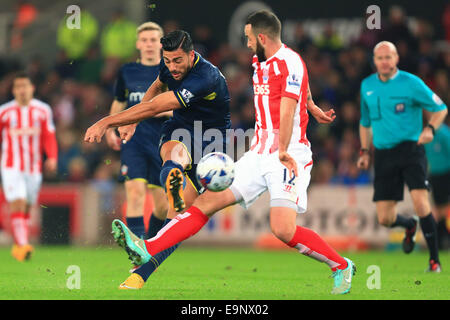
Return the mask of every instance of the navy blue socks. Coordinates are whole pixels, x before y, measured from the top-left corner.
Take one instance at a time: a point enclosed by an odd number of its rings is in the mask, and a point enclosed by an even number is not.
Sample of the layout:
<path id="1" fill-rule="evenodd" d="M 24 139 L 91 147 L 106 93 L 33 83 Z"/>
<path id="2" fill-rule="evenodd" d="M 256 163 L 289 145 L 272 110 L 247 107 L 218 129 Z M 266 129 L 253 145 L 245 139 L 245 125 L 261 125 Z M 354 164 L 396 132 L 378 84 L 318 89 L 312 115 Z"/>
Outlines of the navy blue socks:
<path id="1" fill-rule="evenodd" d="M 135 235 L 143 239 L 146 237 L 146 233 L 143 215 L 139 217 L 128 217 L 126 218 L 127 226 Z"/>
<path id="2" fill-rule="evenodd" d="M 161 220 L 159 219 L 152 213 L 151 218 L 150 216 L 149 227 L 147 233 L 147 239 L 153 238 L 163 226 L 164 224 L 165 226 L 165 220 Z"/>
<path id="3" fill-rule="evenodd" d="M 171 160 L 167 160 L 163 165 L 161 170 L 160 173 L 160 181 L 161 185 L 165 188 L 167 179 L 170 171 L 175 168 L 177 168 L 181 170 L 181 172 L 184 172 L 184 170 L 182 166 L 178 163 Z M 185 188 L 186 184 L 186 179 L 184 179 L 183 184 L 183 189 Z"/>
<path id="4" fill-rule="evenodd" d="M 133 272 L 138 274 L 142 277 L 144 281 L 148 281 L 147 280 L 150 276 L 159 266 L 164 261 L 169 257 L 171 253 L 175 251 L 176 247 L 177 249 L 179 245 L 179 243 L 167 249 L 160 252 L 151 258 L 151 260 L 137 269 L 137 270 Z M 167 220 L 164 222 L 164 226 L 165 225 L 172 220 L 170 219 L 165 219 Z"/>

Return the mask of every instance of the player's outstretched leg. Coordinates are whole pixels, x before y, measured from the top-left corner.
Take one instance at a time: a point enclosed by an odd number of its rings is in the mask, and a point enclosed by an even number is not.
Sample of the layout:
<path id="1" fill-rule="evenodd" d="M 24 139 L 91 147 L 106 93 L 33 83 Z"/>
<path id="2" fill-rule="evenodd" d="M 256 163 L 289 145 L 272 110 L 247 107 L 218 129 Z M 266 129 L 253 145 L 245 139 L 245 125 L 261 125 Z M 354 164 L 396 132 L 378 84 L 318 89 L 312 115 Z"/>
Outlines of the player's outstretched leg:
<path id="1" fill-rule="evenodd" d="M 334 279 L 333 288 L 331 292 L 333 294 L 345 294 L 349 292 L 351 288 L 352 277 L 356 271 L 356 267 L 353 262 L 349 259 L 341 256 L 315 232 L 307 228 L 296 226 L 296 230 L 294 235 L 291 240 L 286 244 L 289 246 L 298 249 L 300 253 L 325 263 L 329 266 L 332 272 L 332 278 Z"/>
<path id="2" fill-rule="evenodd" d="M 124 282 L 120 284 L 119 289 L 141 289 L 150 276 L 170 255 L 178 248 L 179 244 L 177 244 L 156 254 L 150 259 L 150 261 L 136 269 Z"/>
<path id="3" fill-rule="evenodd" d="M 115 219 L 112 224 L 112 233 L 114 238 L 118 245 L 124 248 L 133 264 L 138 266 L 147 263 L 151 259 L 151 255 L 147 251 L 145 241 L 132 233 L 122 221 Z"/>
<path id="4" fill-rule="evenodd" d="M 271 207 L 270 216 L 270 223 L 272 231 L 276 237 L 291 247 L 296 249 L 302 254 L 312 258 L 320 262 L 326 263 L 330 267 L 334 281 L 331 294 L 345 294 L 349 292 L 351 288 L 352 277 L 356 270 L 354 263 L 350 260 L 341 256 L 314 231 L 304 227 L 296 225 L 297 209 L 294 209 L 290 202 L 284 202 L 275 207 Z"/>

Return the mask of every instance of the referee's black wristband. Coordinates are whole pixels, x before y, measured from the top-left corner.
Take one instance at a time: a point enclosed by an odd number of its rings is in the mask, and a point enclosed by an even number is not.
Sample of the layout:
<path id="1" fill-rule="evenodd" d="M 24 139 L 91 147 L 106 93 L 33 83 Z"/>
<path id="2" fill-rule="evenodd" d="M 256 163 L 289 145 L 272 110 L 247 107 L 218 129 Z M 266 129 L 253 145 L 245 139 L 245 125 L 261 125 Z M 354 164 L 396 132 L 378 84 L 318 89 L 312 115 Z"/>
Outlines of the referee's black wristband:
<path id="1" fill-rule="evenodd" d="M 433 135 L 434 137 L 435 133 L 435 129 L 434 126 L 429 123 L 425 126 L 431 128 Z"/>

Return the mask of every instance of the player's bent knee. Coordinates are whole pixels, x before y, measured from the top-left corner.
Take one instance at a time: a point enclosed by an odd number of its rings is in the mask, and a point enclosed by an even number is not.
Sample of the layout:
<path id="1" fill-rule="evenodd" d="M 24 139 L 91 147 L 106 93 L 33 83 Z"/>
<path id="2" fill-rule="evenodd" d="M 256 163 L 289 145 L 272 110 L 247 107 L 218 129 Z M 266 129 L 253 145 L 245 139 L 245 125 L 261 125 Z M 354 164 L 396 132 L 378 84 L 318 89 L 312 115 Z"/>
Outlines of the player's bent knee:
<path id="1" fill-rule="evenodd" d="M 384 225 L 382 226 L 390 227 L 395 221 L 394 222 L 394 217 L 392 217 L 388 215 L 381 215 L 383 216 L 378 216 L 378 220 L 379 224 Z"/>
<path id="2" fill-rule="evenodd" d="M 279 224 L 273 225 L 272 223 L 271 228 L 271 230 L 274 235 L 280 240 L 286 243 L 288 243 L 293 237 L 295 233 L 296 227 L 294 223 L 294 225 L 288 224 Z"/>
<path id="3" fill-rule="evenodd" d="M 290 241 L 294 235 L 296 231 L 296 218 L 297 214 L 295 210 L 285 207 L 272 207 L 270 214 L 270 225 L 272 233 L 280 240 L 286 243 Z"/>
<path id="4" fill-rule="evenodd" d="M 145 181 L 137 180 L 131 180 L 133 181 L 128 181 L 125 183 L 125 187 L 127 195 L 127 198 L 134 199 L 138 198 L 137 199 L 145 197 L 146 193 L 146 183 Z"/>
<path id="5" fill-rule="evenodd" d="M 20 212 L 25 212 L 27 209 L 27 204 L 26 200 L 22 199 L 18 199 L 11 201 L 9 205 L 11 211 L 13 212 L 22 211 Z"/>

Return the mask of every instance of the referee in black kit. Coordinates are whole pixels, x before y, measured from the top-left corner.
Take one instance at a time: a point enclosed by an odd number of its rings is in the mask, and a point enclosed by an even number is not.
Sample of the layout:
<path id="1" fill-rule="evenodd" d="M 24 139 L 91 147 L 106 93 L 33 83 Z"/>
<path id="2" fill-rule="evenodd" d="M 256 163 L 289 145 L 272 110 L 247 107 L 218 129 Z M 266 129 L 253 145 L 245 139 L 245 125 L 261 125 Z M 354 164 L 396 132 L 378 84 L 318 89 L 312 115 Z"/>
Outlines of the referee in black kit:
<path id="1" fill-rule="evenodd" d="M 405 253 L 409 253 L 414 249 L 417 224 L 417 218 L 410 218 L 397 214 L 396 207 L 397 202 L 403 200 L 404 182 L 408 186 L 415 210 L 430 253 L 428 272 L 441 272 L 441 267 L 439 259 L 436 223 L 432 215 L 428 196 L 427 161 L 423 145 L 432 141 L 436 129 L 441 125 L 447 114 L 447 107 L 438 96 L 427 87 L 420 78 L 397 68 L 398 56 L 395 45 L 390 42 L 382 41 L 376 45 L 373 52 L 376 72 L 363 80 L 361 86 L 361 109 L 360 134 L 361 150 L 357 165 L 361 169 L 368 169 L 370 161 L 370 148 L 372 141 L 375 147 L 374 158 L 374 168 L 375 174 L 373 199 L 376 203 L 376 209 L 379 223 L 387 227 L 405 227 L 406 233 L 403 243 L 403 249 Z M 422 110 L 424 109 L 432 113 L 427 125 L 423 127 Z"/>

